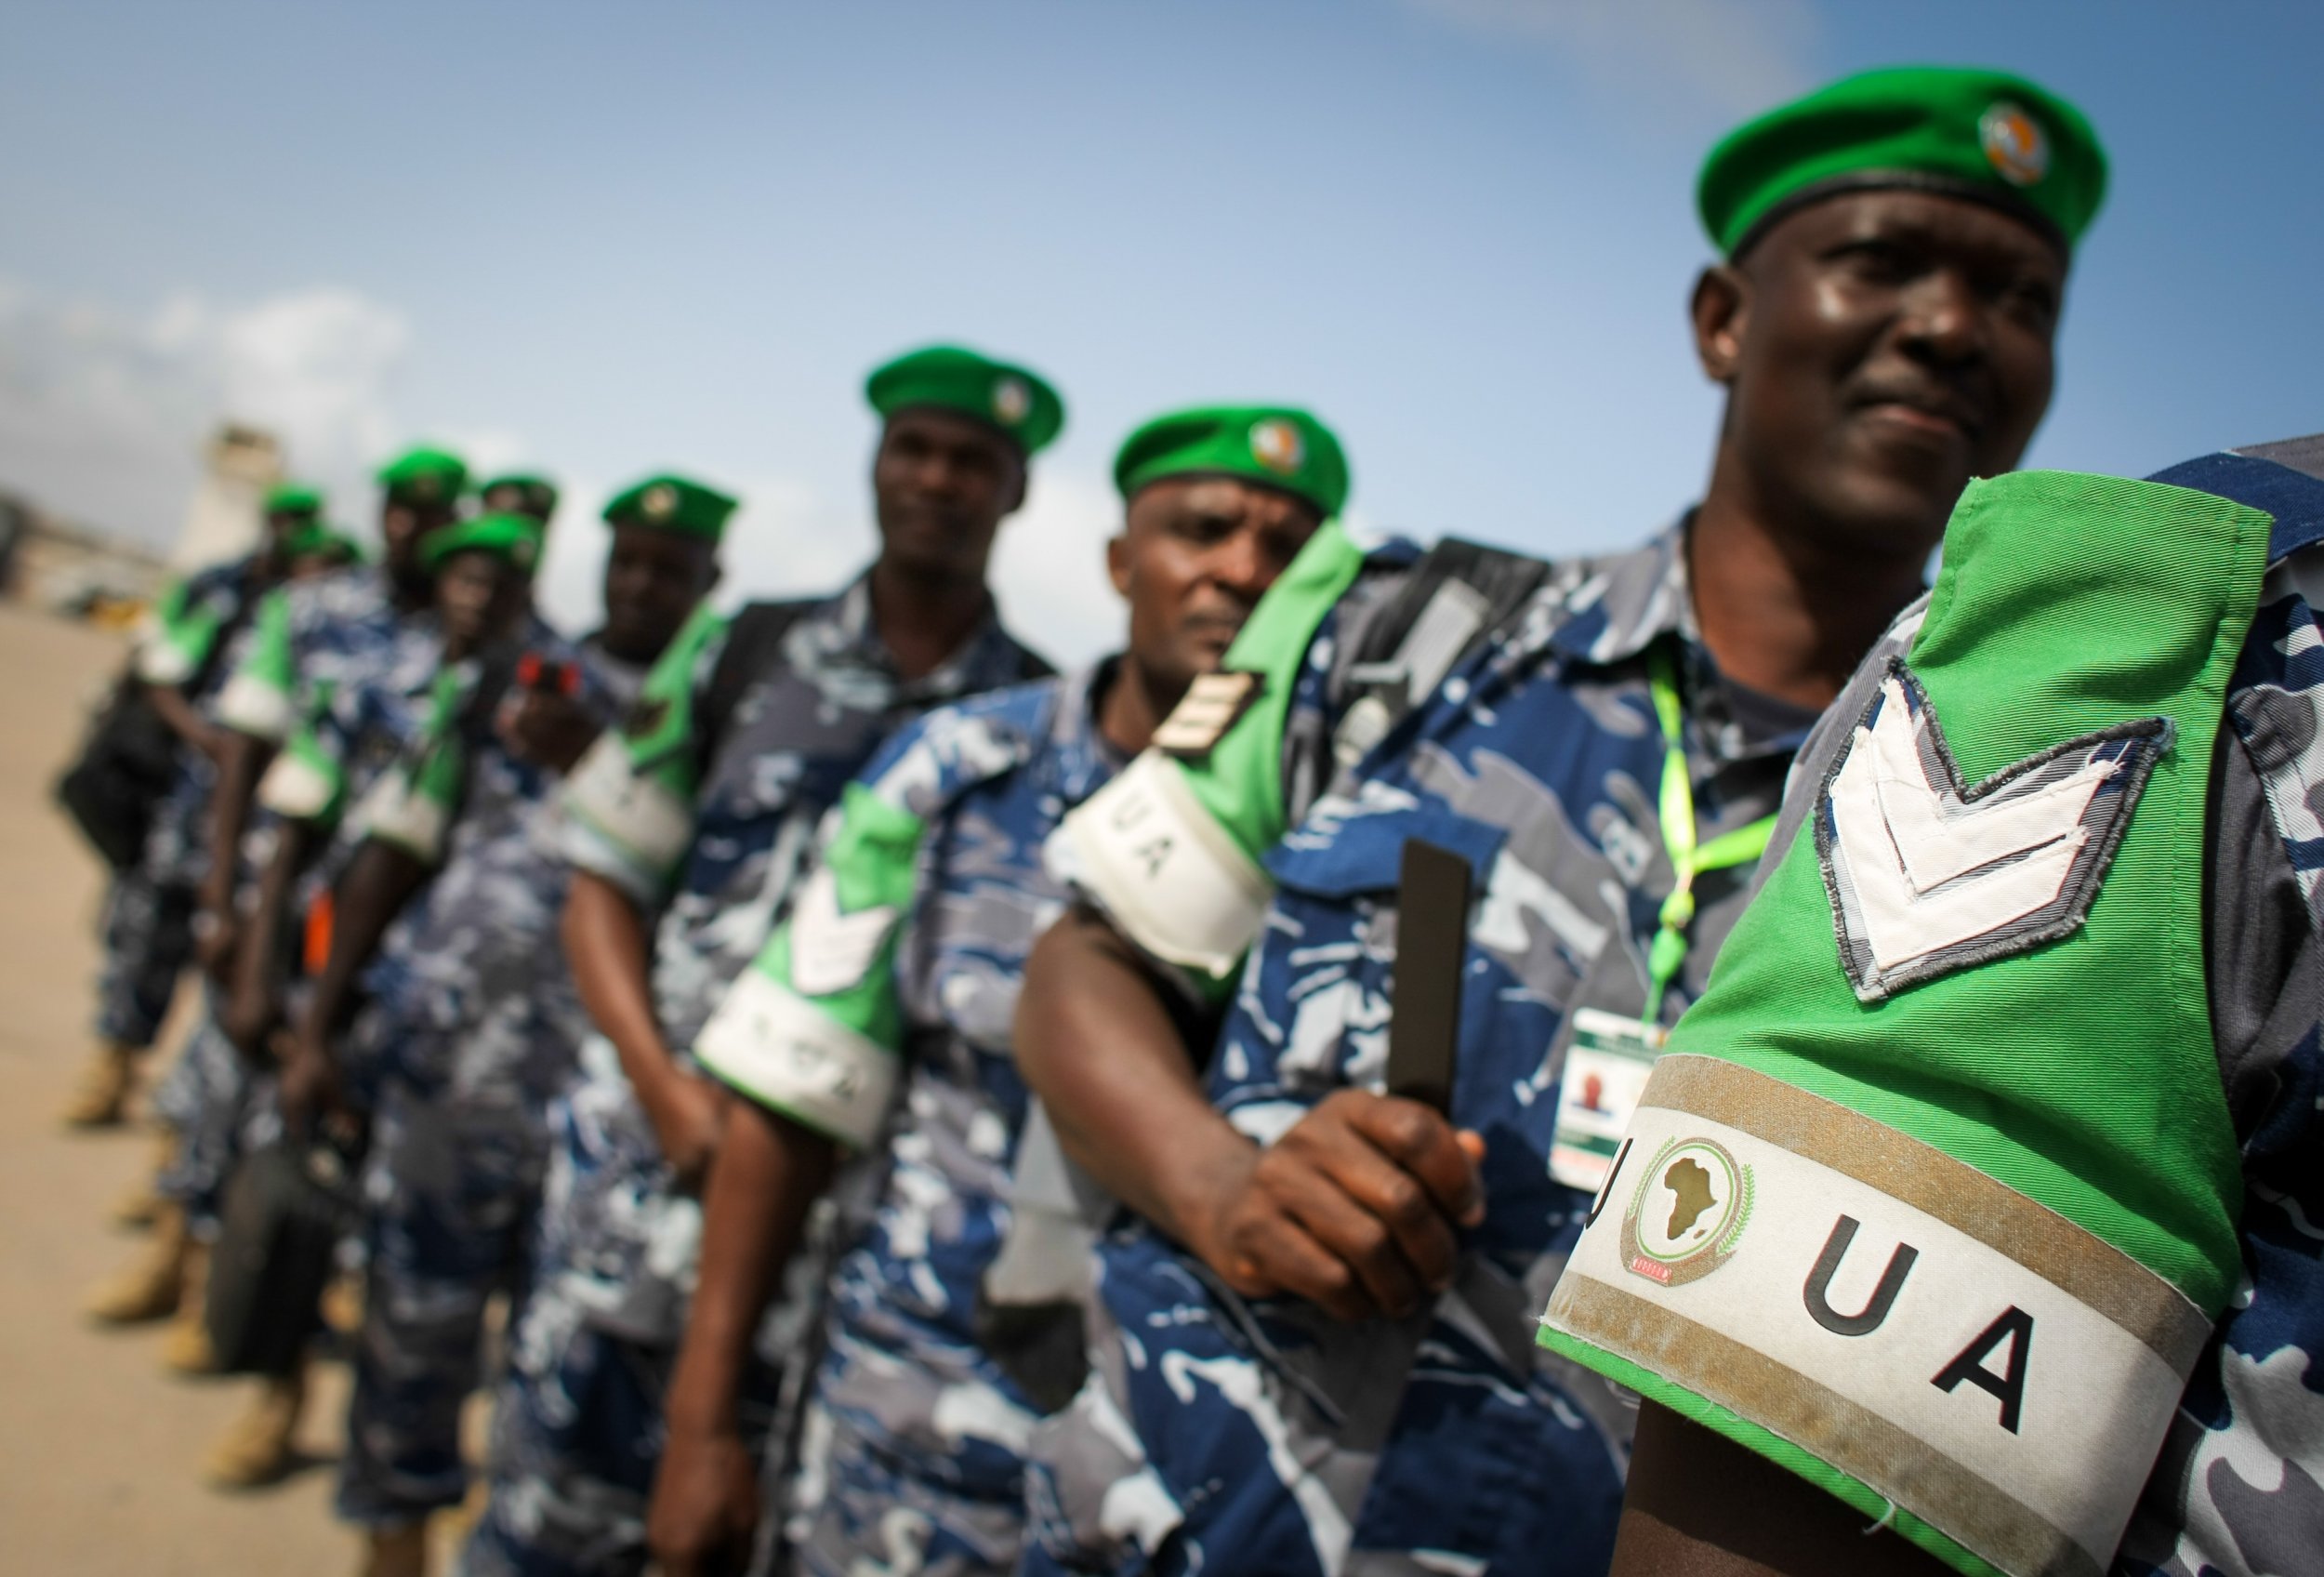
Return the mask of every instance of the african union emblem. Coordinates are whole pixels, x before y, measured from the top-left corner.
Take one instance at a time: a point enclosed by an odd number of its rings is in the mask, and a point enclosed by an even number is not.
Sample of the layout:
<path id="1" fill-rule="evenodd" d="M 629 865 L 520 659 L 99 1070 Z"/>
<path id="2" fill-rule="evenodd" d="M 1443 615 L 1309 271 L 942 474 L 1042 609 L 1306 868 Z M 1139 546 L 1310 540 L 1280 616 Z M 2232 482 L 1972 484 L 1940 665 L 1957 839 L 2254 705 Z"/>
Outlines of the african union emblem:
<path id="1" fill-rule="evenodd" d="M 1297 473 L 1304 459 L 1304 444 L 1299 430 L 1291 422 L 1279 418 L 1268 418 L 1254 424 L 1249 434 L 1250 448 L 1255 458 L 1269 469 L 1287 475 Z"/>
<path id="2" fill-rule="evenodd" d="M 991 402 L 994 414 L 1002 424 L 1012 427 L 1023 421 L 1031 412 L 1033 402 L 1031 390 L 1023 379 L 1005 376 L 995 383 L 992 390 Z"/>
<path id="3" fill-rule="evenodd" d="M 642 512 L 650 521 L 664 521 L 675 515 L 679 506 L 679 497 L 675 488 L 667 484 L 657 484 L 648 489 L 641 497 L 640 506 Z"/>
<path id="4" fill-rule="evenodd" d="M 1737 1161 L 1724 1146 L 1708 1138 L 1667 1140 L 1642 1174 L 1623 1219 L 1620 1246 L 1623 1262 L 1630 1271 L 1667 1286 L 1683 1285 L 1712 1273 L 1732 1256 L 1752 1212 L 1754 1186 L 1751 1168 Z"/>
<path id="5" fill-rule="evenodd" d="M 2025 186 L 2037 182 L 2048 172 L 2049 150 L 2042 129 L 2022 107 L 2005 100 L 1994 103 L 1985 113 L 1979 123 L 1980 140 L 1987 160 L 1999 174 L 2014 185 Z"/>

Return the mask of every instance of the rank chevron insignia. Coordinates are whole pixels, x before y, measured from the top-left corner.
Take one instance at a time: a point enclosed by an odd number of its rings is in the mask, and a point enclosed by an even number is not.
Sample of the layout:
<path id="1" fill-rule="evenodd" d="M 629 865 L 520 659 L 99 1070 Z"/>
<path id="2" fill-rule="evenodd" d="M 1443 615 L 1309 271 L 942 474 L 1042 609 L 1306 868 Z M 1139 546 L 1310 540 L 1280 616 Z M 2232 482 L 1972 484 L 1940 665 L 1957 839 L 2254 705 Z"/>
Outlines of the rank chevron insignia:
<path id="1" fill-rule="evenodd" d="M 1911 985 L 2032 948 L 2080 927 L 2152 769 L 2173 737 L 2170 720 L 2151 717 L 2078 736 L 2010 765 L 1973 788 L 1965 787 L 1932 702 L 1901 659 L 1895 659 L 1826 777 L 1816 813 L 1816 844 L 1843 962 L 1859 1001 L 1877 1002 Z"/>
<path id="2" fill-rule="evenodd" d="M 791 986 L 799 994 L 810 997 L 830 996 L 855 987 L 867 975 L 899 914 L 893 906 L 879 906 L 851 913 L 842 910 L 833 872 L 821 868 L 802 885 L 791 920 Z"/>

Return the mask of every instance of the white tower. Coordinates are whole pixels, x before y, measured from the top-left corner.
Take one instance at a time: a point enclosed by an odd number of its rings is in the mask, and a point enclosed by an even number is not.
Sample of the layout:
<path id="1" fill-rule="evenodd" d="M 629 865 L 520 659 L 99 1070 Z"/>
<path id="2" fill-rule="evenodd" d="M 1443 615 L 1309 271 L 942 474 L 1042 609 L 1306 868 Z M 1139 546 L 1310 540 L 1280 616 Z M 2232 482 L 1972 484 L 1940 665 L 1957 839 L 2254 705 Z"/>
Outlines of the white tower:
<path id="1" fill-rule="evenodd" d="M 222 426 L 208 446 L 205 467 L 191 501 L 185 523 L 169 557 L 173 568 L 183 573 L 249 550 L 257 542 L 262 501 L 266 491 L 282 479 L 284 470 L 280 446 L 271 433 L 229 422 Z"/>

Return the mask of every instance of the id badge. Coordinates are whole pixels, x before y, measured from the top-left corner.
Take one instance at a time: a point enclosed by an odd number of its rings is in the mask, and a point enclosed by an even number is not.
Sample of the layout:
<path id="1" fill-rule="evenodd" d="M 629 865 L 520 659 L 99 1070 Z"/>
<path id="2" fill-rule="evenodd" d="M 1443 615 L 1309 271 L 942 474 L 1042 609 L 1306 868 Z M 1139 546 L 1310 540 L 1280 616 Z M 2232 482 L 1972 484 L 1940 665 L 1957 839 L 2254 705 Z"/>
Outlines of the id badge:
<path id="1" fill-rule="evenodd" d="M 1561 1082 L 1551 1154 L 1550 1173 L 1554 1181 L 1593 1195 L 1599 1190 L 1633 1117 L 1652 1070 L 1667 1041 L 1666 1028 L 1593 1008 L 1577 1010 Z"/>

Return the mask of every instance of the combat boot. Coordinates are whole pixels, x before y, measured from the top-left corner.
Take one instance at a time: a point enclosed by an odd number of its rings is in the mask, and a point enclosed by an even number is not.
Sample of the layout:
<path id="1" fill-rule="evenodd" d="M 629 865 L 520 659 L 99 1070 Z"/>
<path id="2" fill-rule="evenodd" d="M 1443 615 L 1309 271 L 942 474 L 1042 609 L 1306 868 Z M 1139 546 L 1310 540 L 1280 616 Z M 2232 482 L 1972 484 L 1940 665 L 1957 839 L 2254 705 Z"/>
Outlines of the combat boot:
<path id="1" fill-rule="evenodd" d="M 364 1560 L 360 1569 L 360 1577 L 425 1577 L 427 1563 L 427 1523 L 424 1519 L 394 1528 L 372 1530 L 366 1536 Z"/>
<path id="2" fill-rule="evenodd" d="M 109 1042 L 100 1044 L 85 1068 L 60 1116 L 66 1126 L 75 1129 L 94 1129 L 116 1126 L 122 1122 L 134 1085 L 139 1049 Z"/>
<path id="3" fill-rule="evenodd" d="M 289 1473 L 298 1460 L 293 1442 L 305 1396 L 304 1366 L 291 1377 L 267 1379 L 248 1410 L 232 1423 L 212 1449 L 202 1466 L 203 1478 L 213 1488 L 231 1490 L 256 1489 L 276 1482 Z"/>
<path id="4" fill-rule="evenodd" d="M 157 1153 L 151 1170 L 140 1173 L 113 1207 L 112 1219 L 115 1225 L 132 1228 L 145 1228 L 154 1226 L 165 1202 L 159 1190 L 160 1180 L 176 1160 L 178 1137 L 177 1130 L 165 1127 L 157 1130 Z"/>
<path id="5" fill-rule="evenodd" d="M 182 1207 L 165 1203 L 157 1215 L 153 1237 L 130 1264 L 94 1290 L 85 1303 L 85 1313 L 102 1324 L 138 1323 L 167 1318 L 179 1307 L 183 1297 L 185 1267 L 191 1241 Z"/>
<path id="6" fill-rule="evenodd" d="M 206 1326 L 205 1293 L 210 1254 L 210 1246 L 197 1241 L 189 1243 L 185 1254 L 178 1309 L 162 1341 L 162 1361 L 165 1369 L 178 1374 L 195 1376 L 217 1373 L 219 1366 Z"/>

